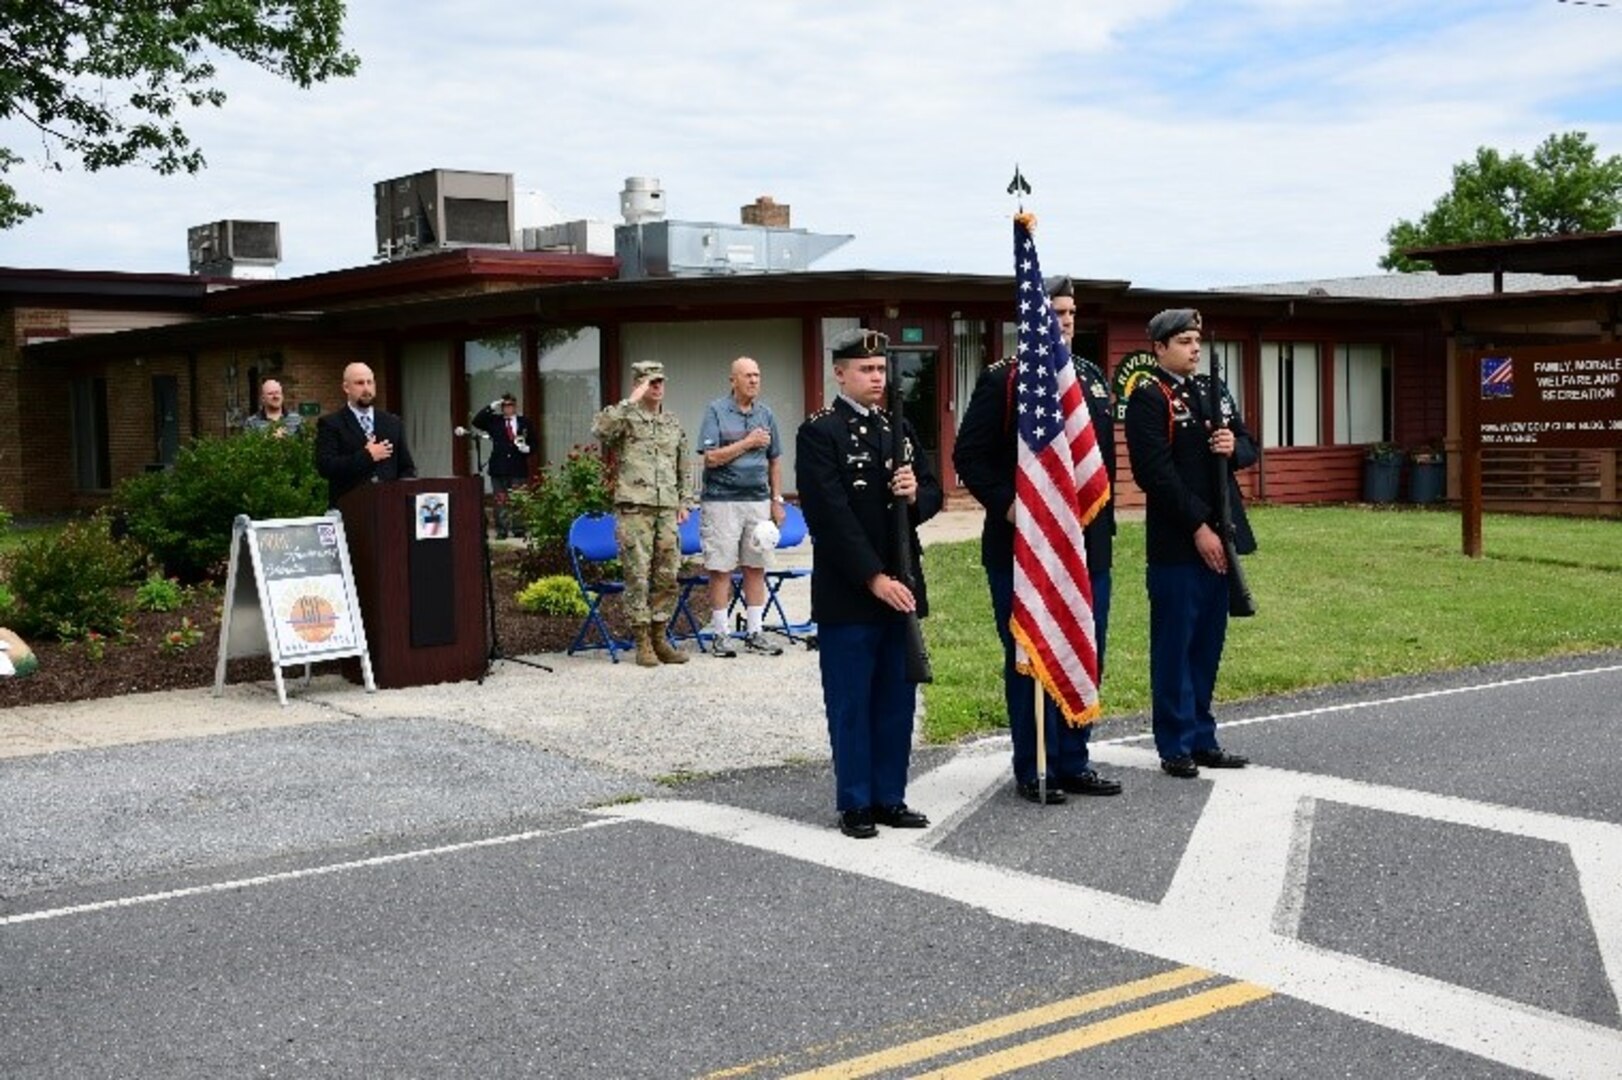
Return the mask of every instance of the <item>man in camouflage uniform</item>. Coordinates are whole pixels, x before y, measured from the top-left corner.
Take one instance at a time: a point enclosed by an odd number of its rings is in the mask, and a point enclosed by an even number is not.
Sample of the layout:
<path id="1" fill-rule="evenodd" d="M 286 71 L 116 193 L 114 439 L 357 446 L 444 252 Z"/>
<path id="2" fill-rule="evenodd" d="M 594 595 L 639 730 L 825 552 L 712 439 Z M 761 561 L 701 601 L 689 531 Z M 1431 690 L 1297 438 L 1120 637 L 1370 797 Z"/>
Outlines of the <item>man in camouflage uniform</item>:
<path id="1" fill-rule="evenodd" d="M 599 412 L 592 431 L 616 462 L 614 489 L 617 536 L 625 585 L 624 602 L 634 629 L 637 664 L 643 666 L 686 662 L 689 658 L 670 644 L 665 631 L 675 609 L 680 558 L 678 528 L 690 512 L 691 466 L 687 441 L 678 419 L 662 409 L 666 376 L 661 362 L 645 361 L 632 364 L 634 385 L 629 397 Z"/>

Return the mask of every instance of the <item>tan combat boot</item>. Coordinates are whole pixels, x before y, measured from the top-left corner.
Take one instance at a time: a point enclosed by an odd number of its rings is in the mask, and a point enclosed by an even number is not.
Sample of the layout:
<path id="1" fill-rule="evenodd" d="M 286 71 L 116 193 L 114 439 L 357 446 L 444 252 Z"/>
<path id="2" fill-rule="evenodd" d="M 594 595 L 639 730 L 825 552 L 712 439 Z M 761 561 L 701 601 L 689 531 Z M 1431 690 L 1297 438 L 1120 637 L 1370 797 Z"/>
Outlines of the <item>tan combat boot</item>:
<path id="1" fill-rule="evenodd" d="M 650 633 L 652 648 L 659 661 L 668 664 L 682 664 L 688 662 L 690 658 L 687 654 L 678 650 L 671 645 L 665 631 L 665 626 L 658 624 L 650 624 Z"/>
<path id="2" fill-rule="evenodd" d="M 635 626 L 636 660 L 637 666 L 650 667 L 657 667 L 660 663 L 653 641 L 652 623 L 640 623 Z"/>

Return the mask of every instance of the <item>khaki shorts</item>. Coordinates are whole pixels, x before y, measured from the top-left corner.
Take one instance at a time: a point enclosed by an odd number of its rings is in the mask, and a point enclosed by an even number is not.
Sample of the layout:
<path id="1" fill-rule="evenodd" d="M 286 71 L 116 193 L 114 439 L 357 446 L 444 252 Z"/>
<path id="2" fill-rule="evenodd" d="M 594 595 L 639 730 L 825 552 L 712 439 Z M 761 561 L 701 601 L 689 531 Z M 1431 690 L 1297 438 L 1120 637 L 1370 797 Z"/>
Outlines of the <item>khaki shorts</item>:
<path id="1" fill-rule="evenodd" d="M 770 500 L 754 501 L 706 501 L 701 504 L 700 535 L 704 567 L 713 571 L 730 571 L 741 566 L 764 568 L 768 565 L 768 553 L 756 551 L 746 540 L 757 523 L 771 520 Z"/>

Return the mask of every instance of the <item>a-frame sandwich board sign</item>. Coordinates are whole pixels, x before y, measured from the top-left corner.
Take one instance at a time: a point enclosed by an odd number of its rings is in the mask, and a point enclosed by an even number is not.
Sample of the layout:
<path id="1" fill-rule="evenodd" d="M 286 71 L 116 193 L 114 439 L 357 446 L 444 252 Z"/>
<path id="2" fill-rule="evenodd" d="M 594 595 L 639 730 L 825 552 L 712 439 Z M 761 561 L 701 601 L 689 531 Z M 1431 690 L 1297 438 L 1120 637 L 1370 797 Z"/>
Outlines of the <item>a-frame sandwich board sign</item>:
<path id="1" fill-rule="evenodd" d="M 282 668 L 303 663 L 306 685 L 313 662 L 358 656 L 367 692 L 376 689 L 341 516 L 334 510 L 323 517 L 251 521 L 245 514 L 235 519 L 220 634 L 214 696 L 223 692 L 228 659 L 269 654 L 280 704 L 288 704 Z"/>

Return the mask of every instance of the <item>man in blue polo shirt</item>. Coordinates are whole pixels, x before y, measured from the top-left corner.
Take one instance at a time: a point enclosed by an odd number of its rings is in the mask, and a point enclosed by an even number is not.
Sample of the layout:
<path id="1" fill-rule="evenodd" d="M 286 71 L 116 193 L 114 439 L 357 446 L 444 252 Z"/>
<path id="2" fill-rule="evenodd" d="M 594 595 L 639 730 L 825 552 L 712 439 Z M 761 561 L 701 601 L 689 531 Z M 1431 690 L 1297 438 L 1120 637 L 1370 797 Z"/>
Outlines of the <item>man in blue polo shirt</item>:
<path id="1" fill-rule="evenodd" d="M 708 404 L 700 429 L 698 451 L 704 458 L 700 527 L 704 564 L 709 576 L 709 593 L 715 642 L 712 654 L 727 659 L 737 655 L 726 625 L 731 598 L 732 573 L 741 566 L 746 618 L 745 650 L 770 655 L 781 655 L 782 649 L 761 632 L 766 595 L 765 571 L 770 549 L 752 541 L 757 526 L 766 520 L 780 527 L 785 516 L 780 486 L 780 438 L 774 415 L 759 398 L 761 379 L 759 365 L 750 357 L 739 357 L 731 364 L 731 393 Z"/>

